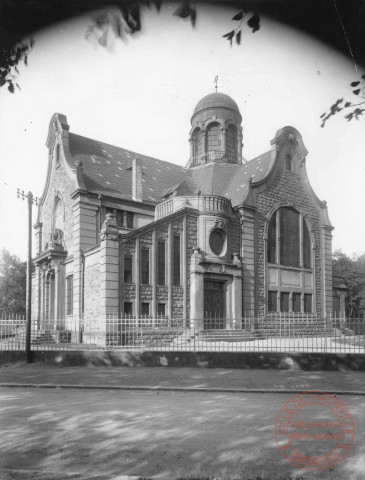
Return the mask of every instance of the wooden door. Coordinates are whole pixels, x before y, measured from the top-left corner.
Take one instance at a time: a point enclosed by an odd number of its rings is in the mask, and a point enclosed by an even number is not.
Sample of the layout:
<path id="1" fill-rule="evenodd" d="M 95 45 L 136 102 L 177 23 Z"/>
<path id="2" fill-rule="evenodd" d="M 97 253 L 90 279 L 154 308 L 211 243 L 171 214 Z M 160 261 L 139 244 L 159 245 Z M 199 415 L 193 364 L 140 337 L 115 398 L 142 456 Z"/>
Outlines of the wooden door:
<path id="1" fill-rule="evenodd" d="M 223 329 L 225 324 L 224 320 L 225 312 L 225 282 L 220 281 L 206 280 L 204 283 L 204 329 Z"/>

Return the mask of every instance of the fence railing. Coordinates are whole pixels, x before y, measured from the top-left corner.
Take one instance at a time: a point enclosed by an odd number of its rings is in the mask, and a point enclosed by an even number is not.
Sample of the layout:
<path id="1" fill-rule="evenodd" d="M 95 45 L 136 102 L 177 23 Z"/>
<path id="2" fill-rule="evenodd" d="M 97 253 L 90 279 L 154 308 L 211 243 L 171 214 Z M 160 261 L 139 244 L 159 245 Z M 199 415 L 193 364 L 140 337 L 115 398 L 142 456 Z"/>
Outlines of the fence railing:
<path id="1" fill-rule="evenodd" d="M 162 317 L 158 318 L 109 315 L 109 316 L 68 317 L 61 319 L 33 320 L 31 332 L 31 350 L 108 350 L 185 351 L 290 352 L 353 353 L 365 354 L 365 318 L 340 319 L 329 317 L 324 318 L 300 315 L 242 318 L 238 319 L 210 318 L 194 320 Z M 25 350 L 25 333 L 26 327 L 24 318 L 0 318 L 0 350 Z"/>

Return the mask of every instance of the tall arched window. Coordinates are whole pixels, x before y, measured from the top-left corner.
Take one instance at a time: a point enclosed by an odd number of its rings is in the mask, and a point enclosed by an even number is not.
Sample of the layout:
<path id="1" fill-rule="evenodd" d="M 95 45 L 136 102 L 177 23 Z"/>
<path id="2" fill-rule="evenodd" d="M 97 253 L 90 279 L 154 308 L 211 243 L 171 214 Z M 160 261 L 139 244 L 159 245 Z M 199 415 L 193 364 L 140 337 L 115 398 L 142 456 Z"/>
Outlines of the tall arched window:
<path id="1" fill-rule="evenodd" d="M 279 264 L 285 266 L 311 268 L 311 242 L 309 229 L 305 220 L 300 213 L 291 207 L 282 207 L 273 214 L 270 220 L 268 230 L 267 255 L 268 263 Z"/>
<path id="2" fill-rule="evenodd" d="M 201 156 L 203 152 L 202 145 L 202 136 L 201 131 L 198 127 L 193 133 L 192 137 L 193 145 L 193 158 L 197 158 Z"/>
<path id="3" fill-rule="evenodd" d="M 220 125 L 216 122 L 209 124 L 207 131 L 206 138 L 207 136 L 207 152 L 218 151 L 222 150 L 221 141 L 221 132 Z"/>
<path id="4" fill-rule="evenodd" d="M 268 285 L 267 296 L 267 311 L 271 314 L 281 313 L 298 314 L 311 314 L 314 310 L 314 289 L 315 281 L 312 268 L 312 243 L 310 231 L 305 218 L 298 211 L 291 207 L 282 207 L 275 211 L 271 217 L 268 225 L 267 240 Z"/>
<path id="5" fill-rule="evenodd" d="M 226 153 L 231 154 L 235 156 L 237 152 L 237 129 L 234 124 L 230 124 L 226 130 Z"/>

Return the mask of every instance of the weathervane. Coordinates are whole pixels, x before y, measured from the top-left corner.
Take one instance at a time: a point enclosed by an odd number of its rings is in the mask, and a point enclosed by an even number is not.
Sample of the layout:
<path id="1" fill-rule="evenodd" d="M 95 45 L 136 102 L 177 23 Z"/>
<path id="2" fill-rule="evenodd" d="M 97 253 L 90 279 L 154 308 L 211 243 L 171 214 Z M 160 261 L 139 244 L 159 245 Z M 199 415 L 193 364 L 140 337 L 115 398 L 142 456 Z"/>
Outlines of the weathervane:
<path id="1" fill-rule="evenodd" d="M 218 79 L 218 75 L 214 77 L 216 78 L 214 79 L 216 92 L 217 94 L 218 84 L 217 86 Z"/>

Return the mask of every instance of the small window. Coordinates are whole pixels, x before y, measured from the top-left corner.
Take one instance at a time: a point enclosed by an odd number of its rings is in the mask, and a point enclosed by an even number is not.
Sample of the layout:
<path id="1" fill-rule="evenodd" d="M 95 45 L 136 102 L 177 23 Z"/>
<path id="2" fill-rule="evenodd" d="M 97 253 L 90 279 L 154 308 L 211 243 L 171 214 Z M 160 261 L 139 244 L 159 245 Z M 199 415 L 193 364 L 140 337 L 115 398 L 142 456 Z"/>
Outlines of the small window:
<path id="1" fill-rule="evenodd" d="M 132 257 L 130 256 L 125 256 L 124 259 L 124 282 L 127 283 L 131 283 L 132 281 Z"/>
<path id="2" fill-rule="evenodd" d="M 225 237 L 225 233 L 219 230 L 213 230 L 213 231 L 210 236 L 209 240 L 209 244 L 211 249 L 214 254 L 218 256 L 222 253 L 224 247 Z"/>
<path id="3" fill-rule="evenodd" d="M 285 169 L 289 171 L 293 171 L 293 161 L 291 155 L 287 154 L 289 155 L 286 155 L 285 165 Z"/>
<path id="4" fill-rule="evenodd" d="M 293 293 L 292 301 L 293 303 L 293 312 L 298 313 L 302 312 L 301 311 L 301 294 L 299 293 Z"/>
<path id="5" fill-rule="evenodd" d="M 289 293 L 286 293 L 282 292 L 280 298 L 280 308 L 281 312 L 289 312 Z"/>
<path id="6" fill-rule="evenodd" d="M 142 284 L 149 284 L 149 250 L 147 249 L 142 249 L 142 253 L 141 272 L 141 280 Z"/>
<path id="7" fill-rule="evenodd" d="M 277 292 L 275 291 L 269 291 L 268 294 L 268 311 L 271 312 L 277 312 Z"/>
<path id="8" fill-rule="evenodd" d="M 66 314 L 68 315 L 72 315 L 73 313 L 73 275 L 69 275 L 71 276 L 66 277 Z"/>
<path id="9" fill-rule="evenodd" d="M 173 284 L 176 286 L 180 285 L 180 236 L 176 235 L 175 235 L 173 239 Z"/>
<path id="10" fill-rule="evenodd" d="M 127 315 L 132 315 L 133 311 L 132 302 L 124 302 L 124 314 Z"/>
<path id="11" fill-rule="evenodd" d="M 304 297 L 304 313 L 312 313 L 312 295 L 310 294 L 305 294 Z"/>
<path id="12" fill-rule="evenodd" d="M 127 212 L 127 228 L 133 228 L 134 220 L 134 216 L 133 212 Z"/>
<path id="13" fill-rule="evenodd" d="M 141 306 L 141 315 L 144 316 L 149 316 L 150 314 L 150 304 L 148 303 L 142 303 Z"/>
<path id="14" fill-rule="evenodd" d="M 161 285 L 165 285 L 165 242 L 163 241 L 159 241 L 158 244 L 158 266 L 157 264 L 158 270 L 158 284 Z"/>
<path id="15" fill-rule="evenodd" d="M 56 166 L 57 168 L 60 164 L 60 144 L 57 144 L 56 147 L 55 156 L 55 160 Z"/>
<path id="16" fill-rule="evenodd" d="M 161 316 L 165 316 L 165 304 L 163 303 L 158 303 L 158 307 L 157 312 L 159 317 Z"/>

